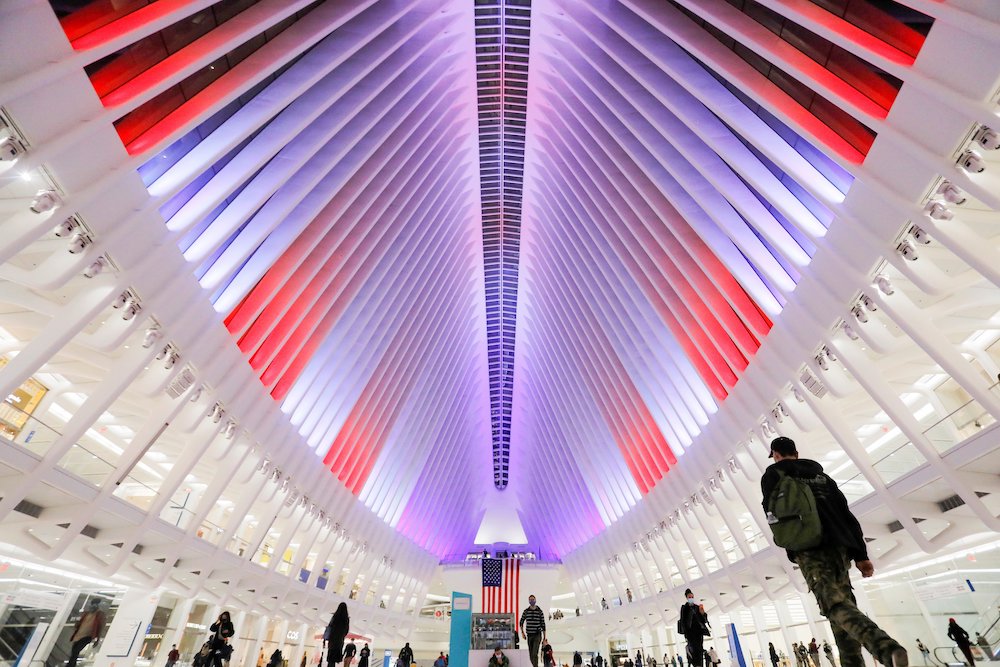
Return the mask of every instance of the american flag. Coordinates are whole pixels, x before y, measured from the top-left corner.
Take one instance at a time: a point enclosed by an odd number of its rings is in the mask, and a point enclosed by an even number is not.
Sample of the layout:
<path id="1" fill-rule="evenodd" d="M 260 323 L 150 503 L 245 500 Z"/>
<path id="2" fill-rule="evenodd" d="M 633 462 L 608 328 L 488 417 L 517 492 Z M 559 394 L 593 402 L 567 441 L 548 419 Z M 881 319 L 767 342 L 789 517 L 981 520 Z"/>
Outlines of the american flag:
<path id="1" fill-rule="evenodd" d="M 482 562 L 482 613 L 517 613 L 519 601 L 520 559 L 497 559 L 483 558 Z"/>

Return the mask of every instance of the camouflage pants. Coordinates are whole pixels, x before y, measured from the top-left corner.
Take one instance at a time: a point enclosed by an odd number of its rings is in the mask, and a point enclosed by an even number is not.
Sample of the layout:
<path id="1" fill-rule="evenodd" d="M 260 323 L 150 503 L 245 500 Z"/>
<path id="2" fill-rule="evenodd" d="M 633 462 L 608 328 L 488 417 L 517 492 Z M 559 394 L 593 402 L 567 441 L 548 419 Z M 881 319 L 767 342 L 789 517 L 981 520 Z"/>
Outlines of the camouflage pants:
<path id="1" fill-rule="evenodd" d="M 840 654 L 841 667 L 865 667 L 861 649 L 863 645 L 880 663 L 886 653 L 897 647 L 898 643 L 880 628 L 857 607 L 849 576 L 851 563 L 843 549 L 831 548 L 796 553 L 796 560 L 810 591 L 814 594 L 821 612 L 829 620 Z"/>

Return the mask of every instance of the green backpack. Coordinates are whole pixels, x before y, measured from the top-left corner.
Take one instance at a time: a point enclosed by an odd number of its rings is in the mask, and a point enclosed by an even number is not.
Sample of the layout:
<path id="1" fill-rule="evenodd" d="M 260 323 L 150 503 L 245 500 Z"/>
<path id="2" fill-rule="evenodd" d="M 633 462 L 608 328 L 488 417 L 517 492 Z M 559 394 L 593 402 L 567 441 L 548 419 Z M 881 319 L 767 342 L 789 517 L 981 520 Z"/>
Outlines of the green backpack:
<path id="1" fill-rule="evenodd" d="M 823 533 L 814 493 L 806 480 L 790 476 L 778 470 L 779 482 L 771 494 L 768 507 L 767 519 L 773 534 L 774 543 L 778 546 L 793 551 L 809 550 L 822 544 Z"/>

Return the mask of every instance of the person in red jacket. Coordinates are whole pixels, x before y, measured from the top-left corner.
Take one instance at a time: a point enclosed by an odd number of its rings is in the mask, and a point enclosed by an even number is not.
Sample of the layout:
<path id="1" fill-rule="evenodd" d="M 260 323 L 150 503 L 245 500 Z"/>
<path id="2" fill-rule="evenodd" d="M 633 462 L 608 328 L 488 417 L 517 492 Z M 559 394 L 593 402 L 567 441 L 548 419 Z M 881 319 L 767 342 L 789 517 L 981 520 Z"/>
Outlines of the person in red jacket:
<path id="1" fill-rule="evenodd" d="M 168 654 L 167 660 L 166 667 L 173 667 L 179 659 L 180 657 L 179 651 L 177 649 L 176 644 L 173 644 Z"/>
<path id="2" fill-rule="evenodd" d="M 76 667 L 80 653 L 92 642 L 97 643 L 103 631 L 106 617 L 101 609 L 100 599 L 93 598 L 88 603 L 88 607 L 77 622 L 71 637 L 71 655 L 66 667 Z"/>

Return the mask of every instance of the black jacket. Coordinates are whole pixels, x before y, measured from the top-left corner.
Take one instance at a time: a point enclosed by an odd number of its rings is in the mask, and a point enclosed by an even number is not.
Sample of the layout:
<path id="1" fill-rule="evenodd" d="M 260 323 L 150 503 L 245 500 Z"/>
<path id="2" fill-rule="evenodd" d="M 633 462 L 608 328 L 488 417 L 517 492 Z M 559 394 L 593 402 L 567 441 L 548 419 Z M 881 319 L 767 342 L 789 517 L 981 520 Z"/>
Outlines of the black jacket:
<path id="1" fill-rule="evenodd" d="M 766 469 L 761 481 L 761 486 L 763 497 L 763 509 L 767 511 L 770 496 L 779 482 L 778 469 L 792 477 L 807 480 L 817 501 L 817 508 L 823 528 L 823 543 L 817 548 L 832 547 L 844 547 L 850 560 L 859 561 L 868 559 L 867 549 L 862 530 L 858 521 L 850 511 L 847 500 L 835 481 L 823 472 L 822 464 L 808 459 L 785 459 L 771 465 Z M 790 560 L 794 562 L 796 554 L 790 550 L 786 552 Z"/>
<path id="2" fill-rule="evenodd" d="M 211 641 L 211 647 L 216 650 L 225 644 L 224 639 L 234 636 L 234 625 L 229 621 L 217 621 L 210 626 L 210 631 L 214 632 Z"/>
<path id="3" fill-rule="evenodd" d="M 966 645 L 970 644 L 970 637 L 967 631 L 956 623 L 950 623 L 947 636 L 958 644 L 961 645 Z"/>
<path id="4" fill-rule="evenodd" d="M 329 667 L 331 667 L 335 664 L 343 662 L 344 657 L 343 652 L 345 639 L 349 631 L 349 615 L 346 604 L 342 602 L 334 612 L 324 634 L 324 640 L 328 642 L 327 663 Z"/>
<path id="5" fill-rule="evenodd" d="M 703 629 L 708 627 L 708 618 L 706 612 L 701 612 L 697 605 L 685 603 L 681 608 L 680 613 L 680 627 L 686 639 L 697 638 L 703 637 L 704 633 Z"/>

